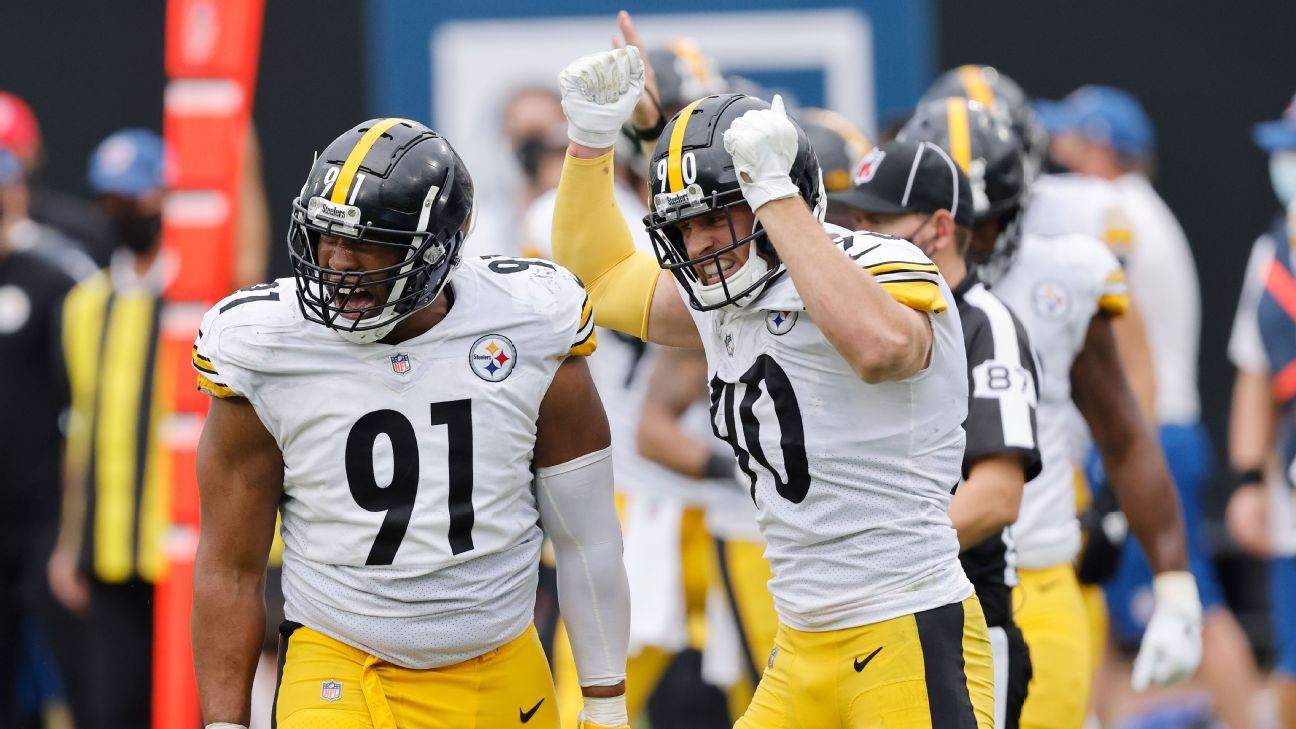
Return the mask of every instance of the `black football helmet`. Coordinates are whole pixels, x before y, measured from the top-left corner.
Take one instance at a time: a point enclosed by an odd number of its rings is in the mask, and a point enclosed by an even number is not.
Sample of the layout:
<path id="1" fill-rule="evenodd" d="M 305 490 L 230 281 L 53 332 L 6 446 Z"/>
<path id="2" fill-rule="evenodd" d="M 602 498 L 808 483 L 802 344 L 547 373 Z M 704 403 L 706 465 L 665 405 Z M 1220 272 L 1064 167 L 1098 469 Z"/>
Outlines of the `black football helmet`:
<path id="1" fill-rule="evenodd" d="M 727 306 L 743 306 L 755 299 L 769 282 L 784 272 L 783 266 L 758 221 L 750 231 L 735 230 L 731 208 L 745 204 L 731 156 L 723 146 L 723 133 L 746 111 L 771 108 L 765 101 L 741 94 L 726 94 L 703 97 L 685 107 L 668 123 L 656 147 L 649 165 L 650 213 L 643 219 L 662 267 L 672 273 L 688 295 L 692 307 L 703 312 Z M 822 222 L 826 203 L 819 163 L 804 131 L 797 125 L 798 147 L 790 175 L 808 205 Z M 709 216 L 720 212 L 726 216 L 732 244 L 691 259 L 678 226 L 681 221 Z M 702 286 L 695 267 L 710 263 L 720 266 L 720 256 L 746 244 L 753 247 L 746 263 L 716 283 Z"/>
<path id="2" fill-rule="evenodd" d="M 1048 136 L 1022 87 L 1015 81 L 992 66 L 968 64 L 951 69 L 940 75 L 926 91 L 919 102 L 952 97 L 962 97 L 977 101 L 992 111 L 1006 114 L 1022 145 L 1028 167 L 1027 171 L 1031 179 L 1038 175 L 1048 150 Z"/>
<path id="3" fill-rule="evenodd" d="M 370 342 L 384 338 L 397 323 L 433 301 L 445 286 L 460 260 L 464 242 L 473 227 L 475 187 L 462 160 L 444 138 L 418 121 L 390 118 L 365 121 L 336 138 L 316 159 L 298 197 L 293 202 L 288 242 L 300 307 L 306 319 L 330 327 L 351 341 Z M 317 257 L 320 234 L 398 249 L 401 257 L 392 265 L 375 270 L 343 271 L 325 267 Z M 386 299 L 364 307 L 348 307 L 357 286 L 390 285 Z M 341 316 L 344 309 L 355 318 Z"/>
<path id="4" fill-rule="evenodd" d="M 898 135 L 898 140 L 914 142 L 928 141 L 940 146 L 968 175 L 972 191 L 975 223 L 996 220 L 1000 231 L 991 251 L 980 255 L 969 253 L 969 260 L 981 267 L 989 278 L 1009 265 L 1020 241 L 1023 214 L 1029 195 L 1029 177 L 1022 147 L 1006 116 L 992 112 L 977 101 L 956 97 L 926 101 L 920 105 Z"/>

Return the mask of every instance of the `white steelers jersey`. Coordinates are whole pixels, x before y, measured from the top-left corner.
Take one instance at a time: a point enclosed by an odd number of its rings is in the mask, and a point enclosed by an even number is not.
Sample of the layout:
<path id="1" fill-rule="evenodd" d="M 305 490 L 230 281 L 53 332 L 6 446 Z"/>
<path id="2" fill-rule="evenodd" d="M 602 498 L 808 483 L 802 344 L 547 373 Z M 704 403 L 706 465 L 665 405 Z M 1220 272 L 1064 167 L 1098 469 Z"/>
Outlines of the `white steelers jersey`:
<path id="1" fill-rule="evenodd" d="M 235 293 L 207 312 L 193 352 L 201 389 L 217 397 L 246 396 L 280 447 L 285 463 L 282 521 L 285 616 L 394 664 L 418 669 L 447 665 L 484 653 L 519 635 L 532 619 L 541 538 L 530 470 L 540 404 L 563 358 L 592 353 L 595 343 L 591 306 L 577 277 L 549 261 L 489 257 L 466 259 L 451 279 L 452 306 L 444 319 L 423 334 L 397 345 L 351 343 L 326 327 L 302 319 L 291 277 Z"/>
<path id="2" fill-rule="evenodd" d="M 869 624 L 962 600 L 973 592 L 958 560 L 958 541 L 947 515 L 951 492 L 960 479 L 967 405 L 967 376 L 962 335 L 951 292 L 928 259 L 908 241 L 824 226 L 856 263 L 871 272 L 896 299 L 930 315 L 934 337 L 930 366 L 906 380 L 876 384 L 862 382 L 811 319 L 789 275 L 781 275 L 753 304 L 735 309 L 693 313 L 706 351 L 711 380 L 712 422 L 718 436 L 728 441 L 751 488 L 774 577 L 769 584 L 781 622 L 796 630 L 827 631 Z"/>
<path id="3" fill-rule="evenodd" d="M 1080 532 L 1075 513 L 1073 440 L 1075 427 L 1070 381 L 1070 369 L 1084 342 L 1091 319 L 1098 313 L 1121 314 L 1128 306 L 1123 272 L 1115 256 L 1102 242 L 1083 235 L 1041 236 L 1026 234 L 1011 266 L 991 288 L 1015 313 L 1024 326 L 1040 362 L 1040 399 L 1036 415 L 1043 470 L 1025 489 L 1019 516 L 1013 530 L 1020 568 L 1043 568 L 1071 561 L 1080 547 Z"/>

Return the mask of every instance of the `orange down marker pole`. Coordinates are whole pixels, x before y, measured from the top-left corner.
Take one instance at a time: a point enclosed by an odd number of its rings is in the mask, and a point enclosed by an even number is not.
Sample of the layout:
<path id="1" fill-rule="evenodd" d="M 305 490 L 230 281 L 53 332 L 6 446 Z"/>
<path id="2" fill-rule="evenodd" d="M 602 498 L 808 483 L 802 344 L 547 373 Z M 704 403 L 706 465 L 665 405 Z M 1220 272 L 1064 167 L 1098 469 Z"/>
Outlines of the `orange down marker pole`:
<path id="1" fill-rule="evenodd" d="M 238 189 L 253 101 L 265 0 L 167 0 L 165 67 L 168 78 L 164 101 L 164 136 L 169 147 L 168 182 L 170 190 L 163 212 L 163 246 L 179 263 L 179 273 L 164 295 L 161 353 L 169 365 L 159 369 L 173 380 L 164 384 L 172 414 L 161 429 L 172 473 L 171 524 L 164 547 L 167 569 L 156 585 L 153 693 L 153 729 L 192 729 L 201 723 L 190 638 L 194 557 L 198 540 L 198 500 L 194 456 L 208 402 L 195 392 L 195 379 L 189 364 L 191 347 L 203 311 L 230 292 L 235 247 Z"/>

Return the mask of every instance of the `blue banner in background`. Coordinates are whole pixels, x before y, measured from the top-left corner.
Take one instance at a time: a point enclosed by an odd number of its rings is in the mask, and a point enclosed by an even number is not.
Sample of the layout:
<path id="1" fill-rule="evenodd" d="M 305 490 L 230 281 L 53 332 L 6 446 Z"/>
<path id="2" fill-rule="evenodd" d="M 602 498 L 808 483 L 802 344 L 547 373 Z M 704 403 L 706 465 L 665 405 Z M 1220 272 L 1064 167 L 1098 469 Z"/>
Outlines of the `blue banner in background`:
<path id="1" fill-rule="evenodd" d="M 827 105 L 840 111 L 872 136 L 879 123 L 911 108 L 934 73 L 934 27 L 930 0 L 859 0 L 843 2 L 772 0 L 721 1 L 663 0 L 616 3 L 593 0 L 496 0 L 474 3 L 430 2 L 426 0 L 372 0 L 367 20 L 369 108 L 374 115 L 411 117 L 443 126 L 445 106 L 458 101 L 438 92 L 447 77 L 462 79 L 465 86 L 486 92 L 498 69 L 440 54 L 437 41 L 455 42 L 443 35 L 447 25 L 475 25 L 489 34 L 489 21 L 504 21 L 524 31 L 508 52 L 493 54 L 492 64 L 518 64 L 536 75 L 529 82 L 551 84 L 564 63 L 528 58 L 532 46 L 565 41 L 565 60 L 607 47 L 615 29 L 615 13 L 624 7 L 634 15 L 650 46 L 676 36 L 695 37 L 726 73 L 737 70 L 752 80 L 792 92 L 802 105 Z M 865 51 L 856 79 L 862 102 L 839 98 L 847 85 L 839 80 L 834 94 L 824 60 L 797 50 L 846 59 Z M 808 41 L 803 33 L 791 38 L 785 31 L 786 19 L 826 12 L 839 11 L 840 15 L 824 15 L 819 41 L 809 48 L 791 49 Z M 748 37 L 732 37 L 732 42 L 747 49 L 746 59 L 722 52 L 708 41 L 735 24 L 757 29 Z M 537 21 L 529 35 L 516 21 L 557 19 L 571 17 L 573 30 Z M 591 37 L 573 26 L 595 22 L 600 30 Z M 843 24 L 860 28 L 857 39 L 837 19 L 851 17 Z M 656 17 L 669 20 L 666 29 L 653 22 Z M 774 23 L 761 28 L 762 13 Z"/>

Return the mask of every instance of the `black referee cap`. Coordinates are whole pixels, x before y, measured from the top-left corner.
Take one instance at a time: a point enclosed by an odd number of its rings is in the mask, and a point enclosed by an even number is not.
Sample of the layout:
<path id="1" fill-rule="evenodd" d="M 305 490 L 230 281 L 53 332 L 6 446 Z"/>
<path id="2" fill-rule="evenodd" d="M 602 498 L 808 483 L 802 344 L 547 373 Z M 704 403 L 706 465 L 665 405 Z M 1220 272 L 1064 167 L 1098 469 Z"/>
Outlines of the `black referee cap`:
<path id="1" fill-rule="evenodd" d="M 943 149 L 929 142 L 908 142 L 892 141 L 875 148 L 866 155 L 855 170 L 853 188 L 829 194 L 830 201 L 852 209 L 881 214 L 896 214 L 916 212 L 932 213 L 940 209 L 949 210 L 957 226 L 969 228 L 973 225 L 973 202 L 969 180 L 965 174 Z"/>

